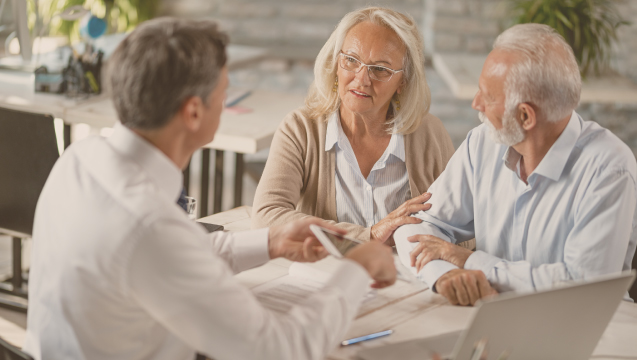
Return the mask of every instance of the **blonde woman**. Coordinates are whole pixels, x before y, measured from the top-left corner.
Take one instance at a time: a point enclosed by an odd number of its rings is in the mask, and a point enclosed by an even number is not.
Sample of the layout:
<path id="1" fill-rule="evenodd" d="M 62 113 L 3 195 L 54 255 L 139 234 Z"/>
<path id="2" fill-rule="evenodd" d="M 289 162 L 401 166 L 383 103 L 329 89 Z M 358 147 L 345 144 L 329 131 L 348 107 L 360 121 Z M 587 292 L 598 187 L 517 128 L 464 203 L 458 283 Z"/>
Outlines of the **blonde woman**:
<path id="1" fill-rule="evenodd" d="M 369 7 L 349 13 L 343 18 L 318 55 L 314 70 L 315 80 L 306 99 L 306 106 L 289 114 L 283 121 L 274 137 L 268 160 L 256 192 L 252 217 L 254 227 L 270 226 L 309 216 L 313 216 L 332 221 L 358 239 L 382 241 L 393 240 L 392 235 L 398 226 L 422 221 L 408 215 L 429 208 L 427 189 L 443 170 L 454 151 L 450 138 L 439 119 L 428 113 L 431 96 L 425 77 L 422 39 L 412 18 L 387 8 Z"/>

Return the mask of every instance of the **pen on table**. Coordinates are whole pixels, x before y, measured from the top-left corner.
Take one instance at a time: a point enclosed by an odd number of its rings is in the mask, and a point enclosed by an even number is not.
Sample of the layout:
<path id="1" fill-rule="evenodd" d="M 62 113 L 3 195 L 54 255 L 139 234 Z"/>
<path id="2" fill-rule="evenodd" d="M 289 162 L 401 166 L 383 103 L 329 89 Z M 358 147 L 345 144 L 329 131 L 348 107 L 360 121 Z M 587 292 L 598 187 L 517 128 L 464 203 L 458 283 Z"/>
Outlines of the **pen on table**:
<path id="1" fill-rule="evenodd" d="M 370 340 L 389 335 L 393 333 L 393 330 L 385 330 L 387 331 L 383 331 L 350 339 L 343 341 L 342 341 L 341 345 L 344 346 L 355 344 L 364 341 Z"/>

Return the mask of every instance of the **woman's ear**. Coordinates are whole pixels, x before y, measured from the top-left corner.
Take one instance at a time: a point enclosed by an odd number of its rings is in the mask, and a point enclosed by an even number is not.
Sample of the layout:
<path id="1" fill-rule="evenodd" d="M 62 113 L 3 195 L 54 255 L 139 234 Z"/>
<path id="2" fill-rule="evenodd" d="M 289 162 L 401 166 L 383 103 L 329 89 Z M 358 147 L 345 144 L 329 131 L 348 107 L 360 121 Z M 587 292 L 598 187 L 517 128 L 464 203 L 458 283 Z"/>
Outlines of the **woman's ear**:
<path id="1" fill-rule="evenodd" d="M 404 77 L 403 77 L 396 91 L 397 94 L 401 94 L 402 90 L 403 91 L 407 84 L 407 82 Z"/>

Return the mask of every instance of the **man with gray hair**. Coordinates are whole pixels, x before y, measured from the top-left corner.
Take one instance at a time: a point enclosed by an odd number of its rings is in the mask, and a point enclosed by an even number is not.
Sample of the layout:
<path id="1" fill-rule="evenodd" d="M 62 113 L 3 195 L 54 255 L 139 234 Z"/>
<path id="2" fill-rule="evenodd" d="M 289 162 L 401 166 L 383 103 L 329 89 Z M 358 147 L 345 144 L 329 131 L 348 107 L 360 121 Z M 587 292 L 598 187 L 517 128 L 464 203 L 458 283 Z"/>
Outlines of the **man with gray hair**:
<path id="1" fill-rule="evenodd" d="M 211 22 L 164 18 L 146 22 L 124 39 L 110 59 L 110 88 L 121 123 L 108 139 L 97 137 L 78 142 L 68 148 L 55 166 L 41 194 L 35 215 L 28 320 L 24 349 L 38 359 L 194 359 L 196 350 L 217 359 L 321 359 L 341 341 L 367 292 L 370 278 L 381 288 L 395 282 L 396 271 L 390 249 L 378 242 L 361 245 L 347 253 L 345 260 L 324 288 L 283 315 L 264 308 L 250 291 L 231 276 L 280 256 L 295 261 L 314 261 L 326 255 L 308 227 L 315 223 L 339 232 L 343 231 L 318 219 L 302 219 L 282 226 L 239 233 L 206 233 L 201 226 L 191 220 L 176 203 L 182 188 L 182 172 L 194 151 L 213 140 L 218 125 L 228 82 L 225 47 L 228 38 Z"/>
<path id="2" fill-rule="evenodd" d="M 401 261 L 416 268 L 421 279 L 454 304 L 468 305 L 496 292 L 550 288 L 561 282 L 586 279 L 630 269 L 636 243 L 634 230 L 635 222 L 637 164 L 631 150 L 609 131 L 590 121 L 585 121 L 574 111 L 579 101 L 581 86 L 580 73 L 572 50 L 560 35 L 547 25 L 525 24 L 512 27 L 498 37 L 484 65 L 479 81 L 479 88 L 472 105 L 483 124 L 472 130 L 448 163 L 447 168 L 428 190 L 432 194 L 431 209 L 414 215 L 424 221 L 419 224 L 402 226 L 394 235 Z M 476 251 L 472 252 L 455 244 L 476 238 Z"/>

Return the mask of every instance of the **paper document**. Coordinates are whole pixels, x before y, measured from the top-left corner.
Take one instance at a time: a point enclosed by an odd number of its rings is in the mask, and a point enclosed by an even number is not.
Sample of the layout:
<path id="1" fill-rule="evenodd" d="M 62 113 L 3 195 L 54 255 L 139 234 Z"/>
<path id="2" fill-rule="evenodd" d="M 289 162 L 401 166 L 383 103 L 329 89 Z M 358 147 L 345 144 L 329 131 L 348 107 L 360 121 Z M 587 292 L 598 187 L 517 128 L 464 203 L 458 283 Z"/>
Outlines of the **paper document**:
<path id="1" fill-rule="evenodd" d="M 295 262 L 290 266 L 288 275 L 271 281 L 256 287 L 252 290 L 256 297 L 265 307 L 278 312 L 287 312 L 295 305 L 299 304 L 310 295 L 318 291 L 325 286 L 330 277 L 330 274 L 302 263 Z M 367 295 L 365 299 L 374 298 L 375 291 L 371 290 Z"/>
<path id="2" fill-rule="evenodd" d="M 256 297 L 265 307 L 278 312 L 287 312 L 295 305 L 299 304 L 309 296 L 323 288 L 332 274 L 324 270 L 326 264 L 321 265 L 298 263 L 294 263 L 290 266 L 288 275 L 276 279 L 251 289 Z M 363 301 L 357 317 L 363 316 L 385 306 L 425 290 L 427 287 L 422 283 L 412 284 L 402 281 L 397 281 L 394 285 L 384 289 L 370 289 Z M 336 265 L 331 267 L 335 269 Z"/>

